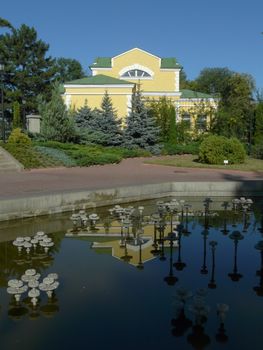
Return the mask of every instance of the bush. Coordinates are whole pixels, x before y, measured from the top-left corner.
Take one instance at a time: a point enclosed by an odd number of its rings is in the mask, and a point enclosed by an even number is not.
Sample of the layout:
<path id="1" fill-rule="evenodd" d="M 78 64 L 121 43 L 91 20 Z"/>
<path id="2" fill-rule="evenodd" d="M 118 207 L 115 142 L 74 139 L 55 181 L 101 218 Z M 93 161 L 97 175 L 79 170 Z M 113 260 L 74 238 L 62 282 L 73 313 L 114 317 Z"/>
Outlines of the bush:
<path id="1" fill-rule="evenodd" d="M 7 142 L 10 144 L 22 145 L 26 146 L 30 146 L 31 144 L 31 140 L 27 135 L 22 132 L 20 128 L 17 128 L 13 130 L 10 135 Z"/>
<path id="2" fill-rule="evenodd" d="M 233 164 L 244 163 L 245 158 L 246 154 L 243 145 L 235 138 L 231 138 L 229 139 L 222 136 L 217 136 L 213 135 L 215 136 L 210 136 L 205 139 L 201 144 L 199 150 L 199 161 L 204 163 L 211 164 L 223 164 L 224 160 L 228 160 L 229 164 Z"/>
<path id="3" fill-rule="evenodd" d="M 69 167 L 75 166 L 76 164 L 76 162 L 63 151 L 61 150 L 48 147 L 39 146 L 35 146 L 35 149 L 39 152 L 52 158 L 58 161 L 63 165 Z"/>
<path id="4" fill-rule="evenodd" d="M 36 150 L 32 147 L 27 145 L 20 144 L 18 148 L 18 145 L 14 143 L 7 143 L 2 145 L 8 152 L 22 164 L 23 164 L 26 169 L 34 168 L 49 167 L 60 165 L 62 165 L 62 164 L 47 156 L 43 155 Z"/>
<path id="5" fill-rule="evenodd" d="M 191 154 L 198 155 L 199 151 L 199 146 L 201 145 L 197 142 L 191 142 L 193 143 L 186 144 L 186 145 L 170 143 L 165 143 L 162 152 L 165 155 L 174 155 L 179 154 L 177 155 L 186 154 Z"/>

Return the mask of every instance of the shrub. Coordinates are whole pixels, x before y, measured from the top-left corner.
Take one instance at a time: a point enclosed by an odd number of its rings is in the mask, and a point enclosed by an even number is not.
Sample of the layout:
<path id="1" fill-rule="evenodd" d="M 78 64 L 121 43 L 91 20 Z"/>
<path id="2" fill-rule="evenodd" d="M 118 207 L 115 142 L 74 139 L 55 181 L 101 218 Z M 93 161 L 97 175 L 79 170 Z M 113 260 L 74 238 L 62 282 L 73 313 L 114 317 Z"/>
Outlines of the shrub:
<path id="1" fill-rule="evenodd" d="M 197 142 L 193 142 L 185 145 L 182 144 L 166 143 L 165 142 L 164 147 L 162 153 L 165 155 L 174 155 L 179 154 L 177 155 L 186 154 L 192 154 L 197 155 L 199 152 L 199 148 L 200 144 Z"/>
<path id="2" fill-rule="evenodd" d="M 60 165 L 62 165 L 62 164 L 49 157 L 38 152 L 33 147 L 26 145 L 20 144 L 18 148 L 18 145 L 14 143 L 7 143 L 2 145 L 8 152 L 22 164 L 23 164 L 26 169 L 32 168 L 49 167 Z"/>
<path id="3" fill-rule="evenodd" d="M 39 152 L 52 158 L 58 161 L 65 166 L 70 167 L 75 166 L 76 164 L 76 162 L 63 151 L 61 150 L 48 147 L 39 146 L 35 146 L 35 149 Z"/>
<path id="4" fill-rule="evenodd" d="M 223 164 L 224 160 L 228 160 L 229 164 L 243 163 L 246 155 L 245 150 L 242 144 L 235 138 L 231 138 L 229 139 L 222 136 L 217 136 L 213 135 L 206 138 L 201 144 L 199 150 L 199 161 L 204 163 L 211 164 Z"/>
<path id="5" fill-rule="evenodd" d="M 31 144 L 31 140 L 27 135 L 22 132 L 20 128 L 15 128 L 11 133 L 8 139 L 8 143 L 11 144 L 22 145 L 26 146 L 30 146 Z"/>

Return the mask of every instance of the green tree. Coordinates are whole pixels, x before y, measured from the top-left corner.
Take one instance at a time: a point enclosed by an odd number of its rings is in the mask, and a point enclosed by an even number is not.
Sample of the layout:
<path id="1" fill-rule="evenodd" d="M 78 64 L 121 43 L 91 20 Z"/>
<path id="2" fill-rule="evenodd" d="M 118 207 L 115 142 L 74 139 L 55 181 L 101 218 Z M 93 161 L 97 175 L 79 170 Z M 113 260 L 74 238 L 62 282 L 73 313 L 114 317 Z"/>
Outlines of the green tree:
<path id="1" fill-rule="evenodd" d="M 54 62 L 51 58 L 46 56 L 49 46 L 41 40 L 38 39 L 36 30 L 23 24 L 17 29 L 9 24 L 11 31 L 0 35 L 0 60 L 5 66 L 4 82 L 5 94 L 5 101 L 7 104 L 7 110 L 11 110 L 12 104 L 16 101 L 23 105 L 23 113 L 37 112 L 37 95 L 41 94 L 46 98 L 50 96 L 51 90 L 50 82 L 54 79 Z M 9 22 L 2 19 L 2 24 L 8 24 Z"/>
<path id="2" fill-rule="evenodd" d="M 228 85 L 229 79 L 233 76 L 234 72 L 233 72 L 226 67 L 222 68 L 218 68 L 216 67 L 214 68 L 205 68 L 201 71 L 199 75 L 195 81 L 196 85 L 196 90 L 202 92 L 212 94 L 217 94 L 221 95 L 225 93 L 224 92 Z"/>
<path id="3" fill-rule="evenodd" d="M 124 142 L 125 146 L 130 148 L 134 147 L 138 147 L 147 149 L 151 150 L 158 143 L 159 139 L 160 130 L 156 123 L 154 118 L 147 107 L 145 105 L 142 99 L 140 88 L 136 88 L 133 93 L 132 97 L 132 101 L 131 110 L 126 119 L 126 127 L 124 131 Z"/>
<path id="4" fill-rule="evenodd" d="M 250 138 L 250 128 L 251 130 L 253 111 L 254 107 L 252 101 L 252 97 L 254 86 L 253 81 L 249 75 L 236 73 L 230 77 L 220 100 L 218 110 L 212 130 L 221 135 L 228 137 L 236 137 L 243 142 L 249 142 Z"/>
<path id="5" fill-rule="evenodd" d="M 13 129 L 20 128 L 21 128 L 22 124 L 21 119 L 20 109 L 20 105 L 19 102 L 15 101 L 13 105 L 13 122 L 12 127 Z"/>
<path id="6" fill-rule="evenodd" d="M 55 83 L 53 90 L 50 102 L 46 102 L 42 99 L 39 105 L 39 109 L 42 117 L 41 128 L 41 133 L 43 137 L 47 140 L 57 141 L 62 142 L 66 142 L 74 139 L 75 135 L 75 131 L 73 121 L 70 114 L 67 110 L 63 100 L 60 94 L 59 83 Z"/>
<path id="7" fill-rule="evenodd" d="M 173 121 L 175 121 L 175 109 L 174 105 L 171 100 L 167 99 L 168 98 L 164 96 L 159 99 L 160 100 L 155 100 L 150 102 L 149 105 L 150 112 L 155 119 L 158 126 L 159 126 L 160 130 L 160 138 L 163 142 L 167 142 L 171 136 L 170 131 L 171 133 L 171 122 L 173 125 Z"/>
<path id="8" fill-rule="evenodd" d="M 259 101 L 261 102 L 258 102 L 255 108 L 255 126 L 254 141 L 255 145 L 260 144 L 263 146 L 263 101 Z"/>
<path id="9" fill-rule="evenodd" d="M 85 74 L 81 65 L 76 59 L 65 58 L 61 57 L 62 58 L 57 58 L 55 62 L 55 69 L 56 73 L 55 76 L 58 81 L 62 83 L 63 82 L 69 81 L 82 78 L 86 75 Z"/>
<path id="10" fill-rule="evenodd" d="M 111 98 L 109 96 L 107 91 L 105 91 L 104 97 L 103 97 L 101 105 L 101 112 L 100 110 L 101 118 L 99 131 L 103 132 L 107 137 L 108 138 L 107 145 L 120 145 L 122 142 L 122 136 L 120 128 L 121 122 L 121 121 L 117 119 L 116 115 L 116 111 L 114 110 Z"/>

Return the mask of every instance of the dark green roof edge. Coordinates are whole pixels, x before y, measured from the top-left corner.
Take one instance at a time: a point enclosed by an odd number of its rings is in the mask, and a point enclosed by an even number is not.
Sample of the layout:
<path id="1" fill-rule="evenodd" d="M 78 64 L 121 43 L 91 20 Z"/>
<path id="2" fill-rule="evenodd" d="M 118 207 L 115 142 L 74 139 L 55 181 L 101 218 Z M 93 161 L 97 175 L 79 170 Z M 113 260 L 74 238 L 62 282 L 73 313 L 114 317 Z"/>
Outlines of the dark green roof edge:
<path id="1" fill-rule="evenodd" d="M 97 57 L 94 62 L 94 63 L 89 66 L 91 68 L 111 68 L 111 59 L 113 58 L 109 57 Z"/>
<path id="2" fill-rule="evenodd" d="M 161 67 L 159 68 L 164 69 L 180 69 L 183 67 L 176 61 L 178 60 L 174 57 L 167 57 L 165 58 L 161 58 Z"/>
<path id="3" fill-rule="evenodd" d="M 100 74 L 101 75 L 91 76 L 67 82 L 66 81 L 64 85 L 120 85 L 120 84 L 124 85 L 128 84 L 130 85 L 134 85 L 134 84 L 130 82 L 125 80 L 121 80 L 116 78 Z"/>
<path id="4" fill-rule="evenodd" d="M 161 69 L 179 69 L 183 67 L 180 65 L 175 57 L 163 57 L 165 58 L 161 58 Z M 110 68 L 112 67 L 111 62 L 112 58 L 110 57 L 97 57 L 94 62 L 94 63 L 89 66 L 91 68 Z"/>
<path id="5" fill-rule="evenodd" d="M 215 97 L 209 94 L 195 91 L 187 89 L 182 89 L 180 92 L 182 93 L 180 98 L 190 98 L 188 99 L 195 98 L 215 98 Z"/>

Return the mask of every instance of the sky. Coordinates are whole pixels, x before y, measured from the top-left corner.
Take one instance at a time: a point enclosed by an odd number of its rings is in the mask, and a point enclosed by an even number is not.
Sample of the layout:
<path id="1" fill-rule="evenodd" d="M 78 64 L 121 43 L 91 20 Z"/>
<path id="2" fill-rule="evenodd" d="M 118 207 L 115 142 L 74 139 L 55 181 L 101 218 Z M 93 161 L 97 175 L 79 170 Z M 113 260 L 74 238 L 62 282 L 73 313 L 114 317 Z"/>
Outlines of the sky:
<path id="1" fill-rule="evenodd" d="M 18 27 L 23 23 L 36 29 L 39 38 L 50 45 L 48 54 L 54 57 L 76 58 L 82 65 L 85 71 L 89 72 L 88 66 L 99 56 L 115 56 L 134 47 L 138 47 L 160 57 L 175 57 L 182 64 L 187 75 L 188 79 L 195 79 L 203 68 L 210 67 L 226 67 L 237 72 L 250 74 L 254 77 L 258 89 L 263 89 L 263 0 L 153 0 L 63 0 L 1 0 L 0 11 L 0 17 L 7 19 L 13 26 Z"/>

